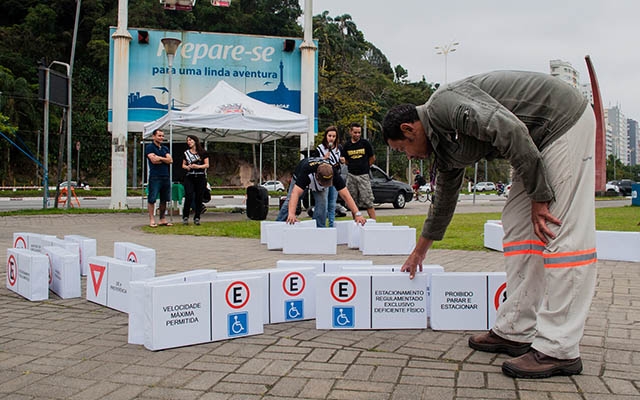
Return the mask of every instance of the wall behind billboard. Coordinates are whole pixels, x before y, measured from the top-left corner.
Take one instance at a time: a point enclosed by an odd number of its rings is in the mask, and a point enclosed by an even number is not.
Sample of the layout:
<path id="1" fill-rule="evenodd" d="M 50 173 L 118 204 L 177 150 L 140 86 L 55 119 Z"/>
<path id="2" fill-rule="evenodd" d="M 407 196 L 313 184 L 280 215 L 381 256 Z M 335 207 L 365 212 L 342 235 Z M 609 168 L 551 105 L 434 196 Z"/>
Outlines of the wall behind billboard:
<path id="1" fill-rule="evenodd" d="M 220 80 L 224 80 L 232 86 L 253 98 L 295 112 L 300 112 L 301 54 L 299 49 L 302 39 L 248 35 L 154 30 L 142 28 L 129 28 L 133 38 L 130 43 L 128 106 L 128 132 L 141 132 L 144 124 L 160 117 L 167 112 L 169 100 L 169 70 L 167 57 L 160 39 L 166 37 L 179 38 L 182 42 L 173 61 L 172 79 L 173 109 L 179 110 L 195 102 L 209 92 Z M 115 30 L 112 26 L 110 33 L 108 124 L 111 131 L 113 97 L 114 44 L 112 36 Z M 148 32 L 148 43 L 138 42 L 138 31 Z M 315 96 L 317 104 L 317 55 L 316 51 L 315 70 Z M 288 39 L 289 44 L 285 52 L 285 43 Z M 296 44 L 291 46 L 291 40 Z"/>

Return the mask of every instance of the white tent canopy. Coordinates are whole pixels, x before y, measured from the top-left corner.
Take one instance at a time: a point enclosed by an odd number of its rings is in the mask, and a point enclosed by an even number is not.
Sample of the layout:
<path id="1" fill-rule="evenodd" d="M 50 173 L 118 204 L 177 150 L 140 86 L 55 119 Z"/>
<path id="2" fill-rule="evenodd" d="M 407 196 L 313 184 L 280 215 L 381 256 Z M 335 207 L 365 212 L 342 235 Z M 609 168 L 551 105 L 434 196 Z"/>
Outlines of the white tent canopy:
<path id="1" fill-rule="evenodd" d="M 173 110 L 162 117 L 144 125 L 143 138 L 149 138 L 156 129 L 162 129 L 171 125 L 172 135 L 183 139 L 188 135 L 196 135 L 201 141 L 220 142 L 263 143 L 291 136 L 301 135 L 308 132 L 309 121 L 306 116 L 279 108 L 254 99 L 237 90 L 224 81 L 220 81 L 211 91 L 195 103 L 179 111 Z"/>

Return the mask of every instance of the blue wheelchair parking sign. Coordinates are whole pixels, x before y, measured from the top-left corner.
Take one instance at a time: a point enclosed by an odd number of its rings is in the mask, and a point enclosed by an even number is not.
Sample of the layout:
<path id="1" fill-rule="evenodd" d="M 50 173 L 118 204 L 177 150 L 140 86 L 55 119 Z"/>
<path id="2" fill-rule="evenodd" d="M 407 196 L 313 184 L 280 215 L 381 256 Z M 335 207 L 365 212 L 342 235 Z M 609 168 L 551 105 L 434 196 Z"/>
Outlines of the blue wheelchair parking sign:
<path id="1" fill-rule="evenodd" d="M 354 307 L 350 307 L 340 306 L 336 307 L 334 306 L 332 310 L 332 324 L 333 328 L 352 328 L 355 326 L 354 321 L 355 318 Z"/>
<path id="2" fill-rule="evenodd" d="M 285 321 L 301 320 L 304 316 L 304 303 L 302 299 L 296 300 L 285 301 L 284 317 Z"/>
<path id="3" fill-rule="evenodd" d="M 230 337 L 244 335 L 248 334 L 248 312 L 242 312 L 240 313 L 236 313 L 228 314 L 228 336 Z"/>

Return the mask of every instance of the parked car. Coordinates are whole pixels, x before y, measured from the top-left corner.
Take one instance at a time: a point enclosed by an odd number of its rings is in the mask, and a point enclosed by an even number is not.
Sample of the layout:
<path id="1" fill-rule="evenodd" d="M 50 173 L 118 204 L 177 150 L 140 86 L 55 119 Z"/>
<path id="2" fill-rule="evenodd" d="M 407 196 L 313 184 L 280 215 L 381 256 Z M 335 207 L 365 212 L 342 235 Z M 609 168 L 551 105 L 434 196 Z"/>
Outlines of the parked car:
<path id="1" fill-rule="evenodd" d="M 286 190 L 284 184 L 280 181 L 276 180 L 274 181 L 268 181 L 264 182 L 261 186 L 265 187 L 268 191 L 280 192 L 284 192 Z"/>
<path id="2" fill-rule="evenodd" d="M 412 200 L 413 196 L 413 189 L 409 184 L 395 180 L 390 177 L 381 169 L 377 165 L 372 165 L 370 169 L 370 176 L 372 189 L 374 197 L 374 203 L 378 204 L 385 203 L 392 203 L 395 209 L 404 208 L 406 203 Z"/>
<path id="3" fill-rule="evenodd" d="M 375 204 L 392 203 L 395 208 L 404 208 L 407 202 L 413 200 L 413 189 L 409 184 L 395 180 L 390 177 L 381 169 L 377 165 L 372 165 L 369 174 L 371 181 L 372 190 Z M 304 193 L 301 197 L 302 206 L 307 210 L 314 205 L 313 196 L 308 196 L 306 189 Z M 337 202 L 344 206 L 343 200 L 338 196 Z M 309 197 L 311 200 L 311 205 L 309 205 Z"/>
<path id="4" fill-rule="evenodd" d="M 472 189 L 478 192 L 491 191 L 495 191 L 496 187 L 494 183 L 492 182 L 477 182 Z"/>
<path id="5" fill-rule="evenodd" d="M 618 181 L 610 181 L 606 183 L 606 192 L 612 192 L 619 193 L 620 191 L 619 187 L 618 186 Z"/>
<path id="6" fill-rule="evenodd" d="M 632 191 L 632 186 L 635 182 L 629 179 L 622 179 L 617 182 L 618 189 L 619 187 L 619 192 L 624 196 L 630 196 Z"/>

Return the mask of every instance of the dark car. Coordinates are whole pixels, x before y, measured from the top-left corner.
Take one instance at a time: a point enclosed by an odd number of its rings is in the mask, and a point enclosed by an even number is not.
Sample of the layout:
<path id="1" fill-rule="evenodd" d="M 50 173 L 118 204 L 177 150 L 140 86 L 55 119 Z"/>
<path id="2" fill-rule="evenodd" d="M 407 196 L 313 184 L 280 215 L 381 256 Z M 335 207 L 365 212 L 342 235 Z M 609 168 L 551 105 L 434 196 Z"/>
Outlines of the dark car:
<path id="1" fill-rule="evenodd" d="M 404 208 L 405 204 L 413 199 L 413 189 L 409 184 L 395 180 L 390 177 L 381 169 L 375 165 L 372 165 L 370 169 L 370 176 L 372 189 L 374 196 L 374 203 L 378 204 L 383 203 L 392 203 L 395 208 Z"/>
<path id="2" fill-rule="evenodd" d="M 627 179 L 622 179 L 617 182 L 617 185 L 619 189 L 620 194 L 624 196 L 630 196 L 632 191 L 632 186 L 635 182 L 631 180 Z"/>

